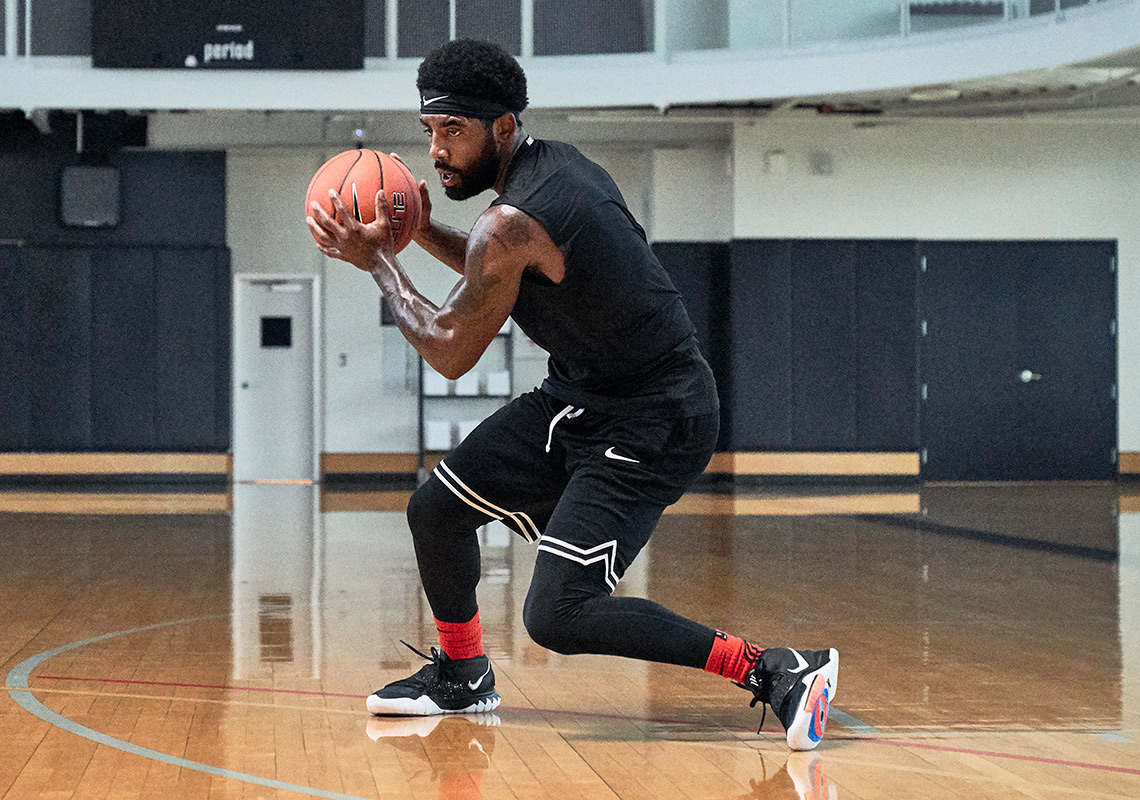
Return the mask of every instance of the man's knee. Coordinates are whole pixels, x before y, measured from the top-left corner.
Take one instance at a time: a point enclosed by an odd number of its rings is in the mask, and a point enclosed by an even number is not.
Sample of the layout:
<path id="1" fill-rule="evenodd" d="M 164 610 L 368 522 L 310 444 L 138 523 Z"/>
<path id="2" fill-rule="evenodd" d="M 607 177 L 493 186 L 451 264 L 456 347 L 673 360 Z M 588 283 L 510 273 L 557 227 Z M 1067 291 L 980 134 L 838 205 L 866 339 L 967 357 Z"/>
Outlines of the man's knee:
<path id="1" fill-rule="evenodd" d="M 408 523 L 414 538 L 420 538 L 433 535 L 455 525 L 457 518 L 456 498 L 438 479 L 433 476 L 413 493 L 407 505 L 406 514 Z"/>
<path id="2" fill-rule="evenodd" d="M 607 595 L 606 588 L 595 581 L 580 566 L 565 559 L 540 553 L 536 561 L 535 573 L 524 605 L 523 619 L 527 632 L 538 645 L 561 654 L 568 655 L 590 652 L 588 622 L 583 619 L 589 616 L 589 605 L 596 597 Z"/>
<path id="3" fill-rule="evenodd" d="M 574 629 L 574 612 L 559 598 L 546 596 L 532 588 L 524 604 L 523 620 L 526 630 L 535 643 L 545 648 L 564 655 L 569 655 L 581 652 L 577 645 Z"/>

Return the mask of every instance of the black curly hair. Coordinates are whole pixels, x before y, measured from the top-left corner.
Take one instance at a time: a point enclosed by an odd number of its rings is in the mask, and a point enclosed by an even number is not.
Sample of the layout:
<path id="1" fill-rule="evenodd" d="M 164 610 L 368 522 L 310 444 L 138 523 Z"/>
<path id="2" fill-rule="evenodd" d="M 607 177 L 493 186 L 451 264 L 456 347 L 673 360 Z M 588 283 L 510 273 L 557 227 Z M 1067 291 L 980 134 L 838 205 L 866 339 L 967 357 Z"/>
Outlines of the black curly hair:
<path id="1" fill-rule="evenodd" d="M 418 90 L 437 89 L 498 103 L 518 113 L 527 107 L 528 101 L 525 74 L 515 58 L 500 46 L 490 42 L 468 39 L 456 39 L 433 49 L 419 65 L 416 85 Z"/>

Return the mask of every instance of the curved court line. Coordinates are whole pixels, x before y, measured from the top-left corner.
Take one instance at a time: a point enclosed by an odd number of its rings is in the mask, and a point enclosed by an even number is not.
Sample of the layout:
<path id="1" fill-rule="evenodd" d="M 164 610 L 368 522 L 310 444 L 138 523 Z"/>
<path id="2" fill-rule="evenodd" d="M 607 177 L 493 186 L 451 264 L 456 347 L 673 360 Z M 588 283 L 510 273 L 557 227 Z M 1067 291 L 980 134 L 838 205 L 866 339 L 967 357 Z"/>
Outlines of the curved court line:
<path id="1" fill-rule="evenodd" d="M 68 644 L 33 656 L 20 663 L 7 674 L 6 683 L 11 698 L 28 712 L 50 724 L 86 739 L 129 753 L 183 768 L 266 787 L 335 800 L 370 800 L 358 796 L 326 791 L 229 770 L 175 756 L 139 746 L 94 730 L 73 721 L 46 707 L 33 694 L 28 682 L 32 671 L 54 656 L 88 645 L 121 636 L 187 623 L 228 618 L 231 614 L 219 614 L 156 624 L 108 634 Z"/>

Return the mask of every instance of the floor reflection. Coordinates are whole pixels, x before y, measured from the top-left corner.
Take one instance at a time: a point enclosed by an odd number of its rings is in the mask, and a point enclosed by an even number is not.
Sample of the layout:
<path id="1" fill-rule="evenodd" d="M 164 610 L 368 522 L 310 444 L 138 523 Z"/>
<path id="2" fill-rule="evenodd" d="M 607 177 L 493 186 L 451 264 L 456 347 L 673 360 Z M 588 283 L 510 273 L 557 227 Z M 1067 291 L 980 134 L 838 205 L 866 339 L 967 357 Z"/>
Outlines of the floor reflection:
<path id="1" fill-rule="evenodd" d="M 748 692 L 700 671 L 599 656 L 562 656 L 534 645 L 520 620 L 536 551 L 498 525 L 482 528 L 481 618 L 503 703 L 495 714 L 406 720 L 370 718 L 362 706 L 366 693 L 423 665 L 400 641 L 425 651 L 439 642 L 419 581 L 401 492 L 337 493 L 307 485 L 238 485 L 220 497 L 165 504 L 142 494 L 85 492 L 70 506 L 66 492 L 0 494 L 0 648 L 9 670 L 35 654 L 60 652 L 31 674 L 30 691 L 59 717 L 156 752 L 184 754 L 195 763 L 286 782 L 319 796 L 366 798 L 702 798 L 706 800 L 874 798 L 1140 797 L 1140 515 L 1134 486 L 1102 484 L 925 486 L 910 493 L 854 487 L 780 489 L 689 499 L 663 518 L 648 548 L 619 585 L 618 592 L 652 598 L 692 618 L 747 636 L 762 645 L 837 646 L 844 671 L 825 743 L 814 753 L 790 754 L 771 712 L 762 729 Z M 102 746 L 57 729 L 0 694 L 0 796 L 259 797 L 250 785 L 122 752 L 111 759 Z"/>
<path id="2" fill-rule="evenodd" d="M 366 728 L 368 737 L 379 745 L 389 747 L 407 754 L 421 764 L 421 768 L 411 772 L 408 778 L 415 796 L 430 796 L 430 789 L 434 788 L 437 800 L 482 800 L 484 774 L 491 766 L 496 744 L 496 729 L 502 721 L 495 713 L 478 714 L 412 718 L 373 717 L 369 719 Z"/>
<path id="3" fill-rule="evenodd" d="M 818 752 L 794 752 L 789 754 L 783 766 L 770 776 L 765 773 L 761 779 L 750 779 L 751 792 L 739 796 L 734 800 L 838 800 L 839 794 L 838 789 L 828 779 L 823 756 Z"/>

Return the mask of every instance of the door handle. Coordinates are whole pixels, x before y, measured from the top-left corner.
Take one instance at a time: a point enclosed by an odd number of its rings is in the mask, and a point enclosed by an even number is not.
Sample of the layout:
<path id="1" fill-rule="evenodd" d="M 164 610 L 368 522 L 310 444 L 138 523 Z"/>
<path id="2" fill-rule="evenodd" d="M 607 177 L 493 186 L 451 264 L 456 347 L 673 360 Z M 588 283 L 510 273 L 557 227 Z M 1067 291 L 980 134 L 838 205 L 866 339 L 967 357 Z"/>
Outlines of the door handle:
<path id="1" fill-rule="evenodd" d="M 1024 369 L 1019 373 L 1018 378 L 1022 383 L 1029 383 L 1033 381 L 1041 380 L 1042 376 L 1027 369 Z"/>

